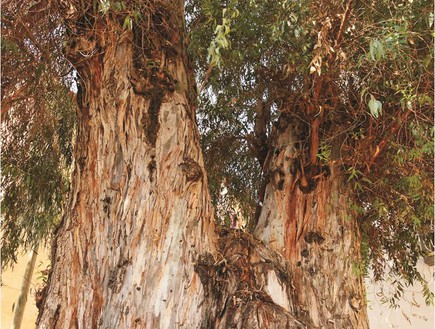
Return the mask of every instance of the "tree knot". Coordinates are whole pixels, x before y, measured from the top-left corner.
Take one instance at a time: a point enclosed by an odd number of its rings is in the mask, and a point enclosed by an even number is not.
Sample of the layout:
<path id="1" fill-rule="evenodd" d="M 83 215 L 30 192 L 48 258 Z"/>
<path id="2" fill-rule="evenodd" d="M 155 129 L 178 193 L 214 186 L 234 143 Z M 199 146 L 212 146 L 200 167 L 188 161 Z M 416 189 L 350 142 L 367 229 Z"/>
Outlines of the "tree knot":
<path id="1" fill-rule="evenodd" d="M 185 175 L 186 175 L 187 181 L 194 181 L 192 182 L 198 181 L 202 178 L 203 174 L 202 168 L 201 167 L 196 161 L 189 157 L 185 156 L 184 158 L 183 156 L 183 162 L 179 165 Z"/>
<path id="2" fill-rule="evenodd" d="M 318 232 L 314 231 L 310 231 L 304 236 L 304 240 L 309 244 L 315 243 L 320 244 L 321 244 L 324 242 L 325 238 Z"/>
<path id="3" fill-rule="evenodd" d="M 362 307 L 362 300 L 358 295 L 354 294 L 352 294 L 349 298 L 349 303 L 352 309 L 358 312 Z"/>

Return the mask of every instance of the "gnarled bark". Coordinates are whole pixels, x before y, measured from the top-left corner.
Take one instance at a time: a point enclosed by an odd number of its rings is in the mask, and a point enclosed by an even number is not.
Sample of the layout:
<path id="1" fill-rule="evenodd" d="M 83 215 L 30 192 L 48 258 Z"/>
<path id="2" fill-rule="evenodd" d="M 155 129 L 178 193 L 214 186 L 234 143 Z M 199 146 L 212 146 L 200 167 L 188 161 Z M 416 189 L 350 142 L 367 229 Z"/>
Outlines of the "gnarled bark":
<path id="1" fill-rule="evenodd" d="M 72 27 L 76 35 L 67 50 L 81 77 L 78 99 L 79 104 L 79 125 L 75 154 L 76 161 L 71 194 L 62 225 L 57 234 L 52 273 L 39 321 L 39 328 L 198 328 L 206 314 L 203 305 L 203 287 L 193 267 L 199 253 L 214 252 L 214 226 L 194 113 L 188 94 L 192 91 L 188 75 L 184 43 L 179 39 L 183 32 L 178 29 L 177 22 L 182 22 L 181 2 L 171 23 L 172 43 L 170 48 L 153 49 L 140 55 L 157 56 L 142 59 L 146 61 L 161 61 L 159 71 L 150 71 L 136 62 L 134 33 L 109 20 L 94 23 L 93 33 L 79 27 L 79 22 Z M 161 22 L 169 17 L 160 16 Z M 85 18 L 77 18 L 81 23 Z"/>
<path id="2" fill-rule="evenodd" d="M 290 296 L 291 302 L 295 308 L 295 316 L 301 319 L 311 328 L 368 328 L 363 282 L 361 274 L 358 270 L 360 266 L 360 236 L 355 214 L 350 210 L 353 201 L 352 194 L 338 166 L 329 167 L 312 164 L 303 165 L 297 127 L 292 123 L 290 118 L 283 115 L 277 125 L 276 134 L 270 153 L 271 158 L 267 169 L 269 178 L 261 214 L 254 235 L 275 251 L 281 253 L 288 262 L 295 293 Z"/>
<path id="3" fill-rule="evenodd" d="M 219 252 L 216 258 L 211 255 L 205 255 L 201 257 L 196 265 L 196 271 L 198 272 L 205 289 L 206 302 L 213 314 L 205 324 L 204 328 L 292 328 L 306 328 L 305 324 L 301 322 L 294 316 L 295 310 L 291 296 L 296 293 L 292 283 L 293 279 L 287 262 L 277 253 L 272 251 L 259 241 L 243 231 L 220 228 L 219 233 L 218 248 Z"/>
<path id="4" fill-rule="evenodd" d="M 277 140 L 287 145 L 273 154 L 269 162 L 272 180 L 268 187 L 263 212 L 256 233 L 266 245 L 239 231 L 223 230 L 216 236 L 192 100 L 194 94 L 184 38 L 182 2 L 160 1 L 141 6 L 144 22 L 131 30 L 122 28 L 123 14 L 110 12 L 104 17 L 91 6 L 82 9 L 83 2 L 71 2 L 69 28 L 71 36 L 66 52 L 81 77 L 78 96 L 79 117 L 75 156 L 75 166 L 69 202 L 53 248 L 52 269 L 39 318 L 39 328 L 283 328 L 346 327 L 365 328 L 359 316 L 365 314 L 358 302 L 362 301 L 360 278 L 350 272 L 352 262 L 358 255 L 354 222 L 346 222 L 345 194 L 339 194 L 342 184 L 335 178 L 319 182 L 316 191 L 306 194 L 296 187 L 296 171 L 286 164 L 296 166 L 291 129 L 281 134 Z M 301 188 L 307 187 L 301 176 Z"/>

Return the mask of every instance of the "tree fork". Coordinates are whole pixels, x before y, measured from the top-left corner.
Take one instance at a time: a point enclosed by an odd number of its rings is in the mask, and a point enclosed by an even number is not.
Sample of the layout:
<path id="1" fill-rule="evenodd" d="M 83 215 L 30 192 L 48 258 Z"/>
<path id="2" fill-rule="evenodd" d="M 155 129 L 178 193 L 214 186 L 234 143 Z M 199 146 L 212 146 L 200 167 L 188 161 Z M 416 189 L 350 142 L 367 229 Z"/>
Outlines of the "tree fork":
<path id="1" fill-rule="evenodd" d="M 38 319 L 38 328 L 207 328 L 211 326 L 222 328 L 235 324 L 240 328 L 262 327 L 287 328 L 301 326 L 292 314 L 290 276 L 280 257 L 249 237 L 224 233 L 228 238 L 217 241 L 207 183 L 191 97 L 192 86 L 183 37 L 172 38 L 170 33 L 185 33 L 175 28 L 167 33 L 159 29 L 158 35 L 166 35 L 173 51 L 167 51 L 163 68 L 159 66 L 155 72 L 145 64 L 160 57 L 165 41 L 146 34 L 146 51 L 141 53 L 142 59 L 136 57 L 135 30 L 124 30 L 118 22 L 99 17 L 100 13 L 87 14 L 103 22 L 80 20 L 83 14 L 79 5 L 72 3 L 77 13 L 69 17 L 70 28 L 81 42 L 75 43 L 70 58 L 76 66 L 82 87 L 78 96 L 78 130 L 74 154 L 76 160 L 68 204 L 54 242 L 52 267 Z M 161 81 L 160 71 L 178 82 L 174 89 Z M 220 249 L 231 267 L 226 275 L 219 265 L 225 263 L 217 256 Z M 95 23 L 100 27 L 97 39 L 92 31 Z M 145 92 L 138 92 L 137 81 L 143 83 Z M 173 13 L 182 14 L 182 1 Z M 222 289 L 218 292 L 212 286 L 220 281 Z"/>

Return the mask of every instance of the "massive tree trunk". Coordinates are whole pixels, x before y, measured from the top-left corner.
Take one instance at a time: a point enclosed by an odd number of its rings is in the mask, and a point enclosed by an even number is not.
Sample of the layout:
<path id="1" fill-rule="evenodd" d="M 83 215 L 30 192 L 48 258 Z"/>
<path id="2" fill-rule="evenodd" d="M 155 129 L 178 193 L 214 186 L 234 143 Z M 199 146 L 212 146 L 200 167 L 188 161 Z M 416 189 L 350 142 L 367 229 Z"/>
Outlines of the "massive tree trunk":
<path id="1" fill-rule="evenodd" d="M 295 307 L 295 315 L 311 328 L 368 328 L 368 324 L 362 274 L 361 276 L 360 236 L 355 214 L 352 210 L 353 194 L 346 181 L 339 166 L 321 166 L 313 163 L 303 165 L 304 151 L 301 139 L 301 132 L 296 119 L 284 113 L 275 128 L 274 138 L 264 170 L 269 180 L 266 189 L 262 210 L 254 234 L 273 250 L 282 254 L 289 264 L 294 292 L 289 298 Z M 339 158 L 339 140 L 332 149 L 332 158 Z"/>
<path id="2" fill-rule="evenodd" d="M 80 78 L 78 96 L 78 129 L 75 152 L 75 165 L 69 201 L 53 247 L 52 268 L 38 320 L 39 328 L 226 328 L 234 326 L 241 328 L 269 327 L 274 328 L 300 327 L 300 323 L 293 318 L 286 291 L 290 291 L 291 281 L 287 266 L 277 254 L 272 253 L 248 236 L 235 236 L 230 232 L 222 231 L 219 241 L 215 231 L 192 99 L 194 91 L 185 48 L 182 2 L 148 2 L 141 10 L 142 21 L 131 30 L 121 28 L 126 14 L 109 12 L 104 16 L 93 7 L 82 8 L 74 3 L 67 11 L 71 16 L 67 24 L 70 37 L 65 50 L 67 55 L 76 68 Z"/>
<path id="3" fill-rule="evenodd" d="M 196 125 L 194 109 L 190 100 L 192 87 L 183 37 L 183 3 L 161 2 L 142 14 L 150 25 L 146 31 L 125 29 L 112 17 L 98 18 L 99 12 L 88 13 L 82 8 L 73 9 L 82 12 L 69 23 L 72 34 L 66 50 L 68 56 L 76 67 L 80 78 L 78 95 L 79 123 L 75 154 L 76 160 L 69 203 L 56 239 L 51 276 L 39 321 L 39 328 L 197 328 L 206 316 L 203 304 L 203 287 L 194 270 L 194 264 L 199 254 L 214 252 L 214 226 Z"/>
<path id="4" fill-rule="evenodd" d="M 335 323 L 337 328 L 352 327 L 363 313 L 360 279 L 350 271 L 352 260 L 357 259 L 358 251 L 354 246 L 358 239 L 353 221 L 346 221 L 345 201 L 346 194 L 338 195 L 340 185 L 336 179 L 321 182 L 313 194 L 301 194 L 287 178 L 269 186 L 263 214 L 256 234 L 274 250 L 241 231 L 221 229 L 216 236 L 195 117 L 193 81 L 186 54 L 182 1 L 155 1 L 140 5 L 127 11 L 108 11 L 105 16 L 94 6 L 83 7 L 75 2 L 69 2 L 67 26 L 70 36 L 65 51 L 80 76 L 78 96 L 78 128 L 75 152 L 75 167 L 69 201 L 53 247 L 52 270 L 38 319 L 40 328 L 306 328 L 298 317 L 307 321 L 308 328 Z M 129 30 L 125 14 L 140 10 L 140 21 Z M 326 200 L 332 191 L 335 198 L 329 211 Z M 277 165 L 282 157 L 278 151 L 270 163 Z M 283 212 L 268 212 L 274 205 Z"/>

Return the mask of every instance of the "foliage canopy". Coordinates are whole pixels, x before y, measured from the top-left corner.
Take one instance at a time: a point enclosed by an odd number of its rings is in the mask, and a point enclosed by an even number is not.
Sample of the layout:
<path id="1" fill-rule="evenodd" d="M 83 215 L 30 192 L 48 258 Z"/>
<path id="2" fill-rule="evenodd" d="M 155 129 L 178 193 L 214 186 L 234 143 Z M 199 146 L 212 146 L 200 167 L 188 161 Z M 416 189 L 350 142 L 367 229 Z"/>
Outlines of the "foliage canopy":
<path id="1" fill-rule="evenodd" d="M 416 269 L 417 259 L 433 249 L 433 44 L 433 4 L 428 1 L 332 1 L 188 0 L 185 7 L 189 33 L 189 51 L 195 69 L 199 94 L 198 117 L 210 186 L 215 203 L 223 202 L 220 192 L 223 183 L 228 190 L 226 205 L 238 204 L 246 218 L 255 218 L 259 191 L 264 183 L 262 168 L 271 144 L 278 118 L 286 116 L 302 129 L 300 161 L 340 165 L 357 197 L 357 203 L 353 205 L 363 234 L 364 272 L 372 268 L 376 278 L 396 277 L 408 284 L 424 280 Z M 58 219 L 67 188 L 68 169 L 72 160 L 72 142 L 75 116 L 70 91 L 72 70 L 62 54 L 62 42 L 68 35 L 55 2 L 24 3 L 13 0 L 4 2 L 2 16 L 2 83 L 3 177 L 3 266 L 11 264 L 19 244 L 29 246 L 48 236 Z M 123 11 L 125 29 L 135 29 L 145 21 L 134 1 L 94 1 L 90 5 L 99 6 L 102 15 Z M 394 304 L 403 290 L 402 284 L 397 284 L 397 294 L 389 301 Z M 313 134 L 317 135 L 318 146 L 313 147 Z M 428 300 L 432 297 L 425 285 L 425 294 Z M 225 209 L 219 214 L 225 217 Z"/>
<path id="2" fill-rule="evenodd" d="M 68 193 L 69 169 L 72 162 L 72 150 L 73 128 L 75 124 L 75 106 L 68 86 L 71 79 L 71 67 L 63 58 L 61 46 L 64 35 L 58 14 L 45 3 L 6 1 L 2 3 L 1 23 L 2 29 L 2 123 L 1 127 L 2 141 L 2 267 L 13 265 L 20 246 L 26 251 L 41 242 L 47 242 L 59 220 L 62 203 Z"/>
<path id="3" fill-rule="evenodd" d="M 220 161 L 206 155 L 213 190 L 225 176 L 233 197 L 251 210 L 256 198 L 245 199 L 252 186 L 260 190 L 261 147 L 268 148 L 273 138 L 273 127 L 279 116 L 287 115 L 311 134 L 313 119 L 308 108 L 314 106 L 316 115 L 321 117 L 317 160 L 326 164 L 339 163 L 348 176 L 348 180 L 357 195 L 357 204 L 351 206 L 357 211 L 363 235 L 364 272 L 371 268 L 377 280 L 390 276 L 411 284 L 416 280 L 422 282 L 428 302 L 432 297 L 424 281 L 415 268 L 417 259 L 433 249 L 433 105 L 433 4 L 428 1 L 347 1 L 241 1 L 216 1 L 191 2 L 191 47 L 204 88 L 201 94 L 200 121 L 203 128 L 205 154 L 218 154 Z M 219 151 L 222 147 L 238 149 L 250 171 L 242 171 L 234 164 L 239 162 L 232 153 L 223 161 Z M 256 134 L 259 101 L 267 121 L 263 135 Z M 301 137 L 305 152 L 301 156 L 306 164 L 312 160 L 309 134 Z M 397 293 L 387 300 L 394 305 L 403 292 L 403 286 L 397 283 Z M 223 37 L 219 30 L 229 18 L 232 22 Z M 226 38 L 218 52 L 214 48 L 218 38 Z M 228 12 L 236 13 L 228 18 Z"/>

